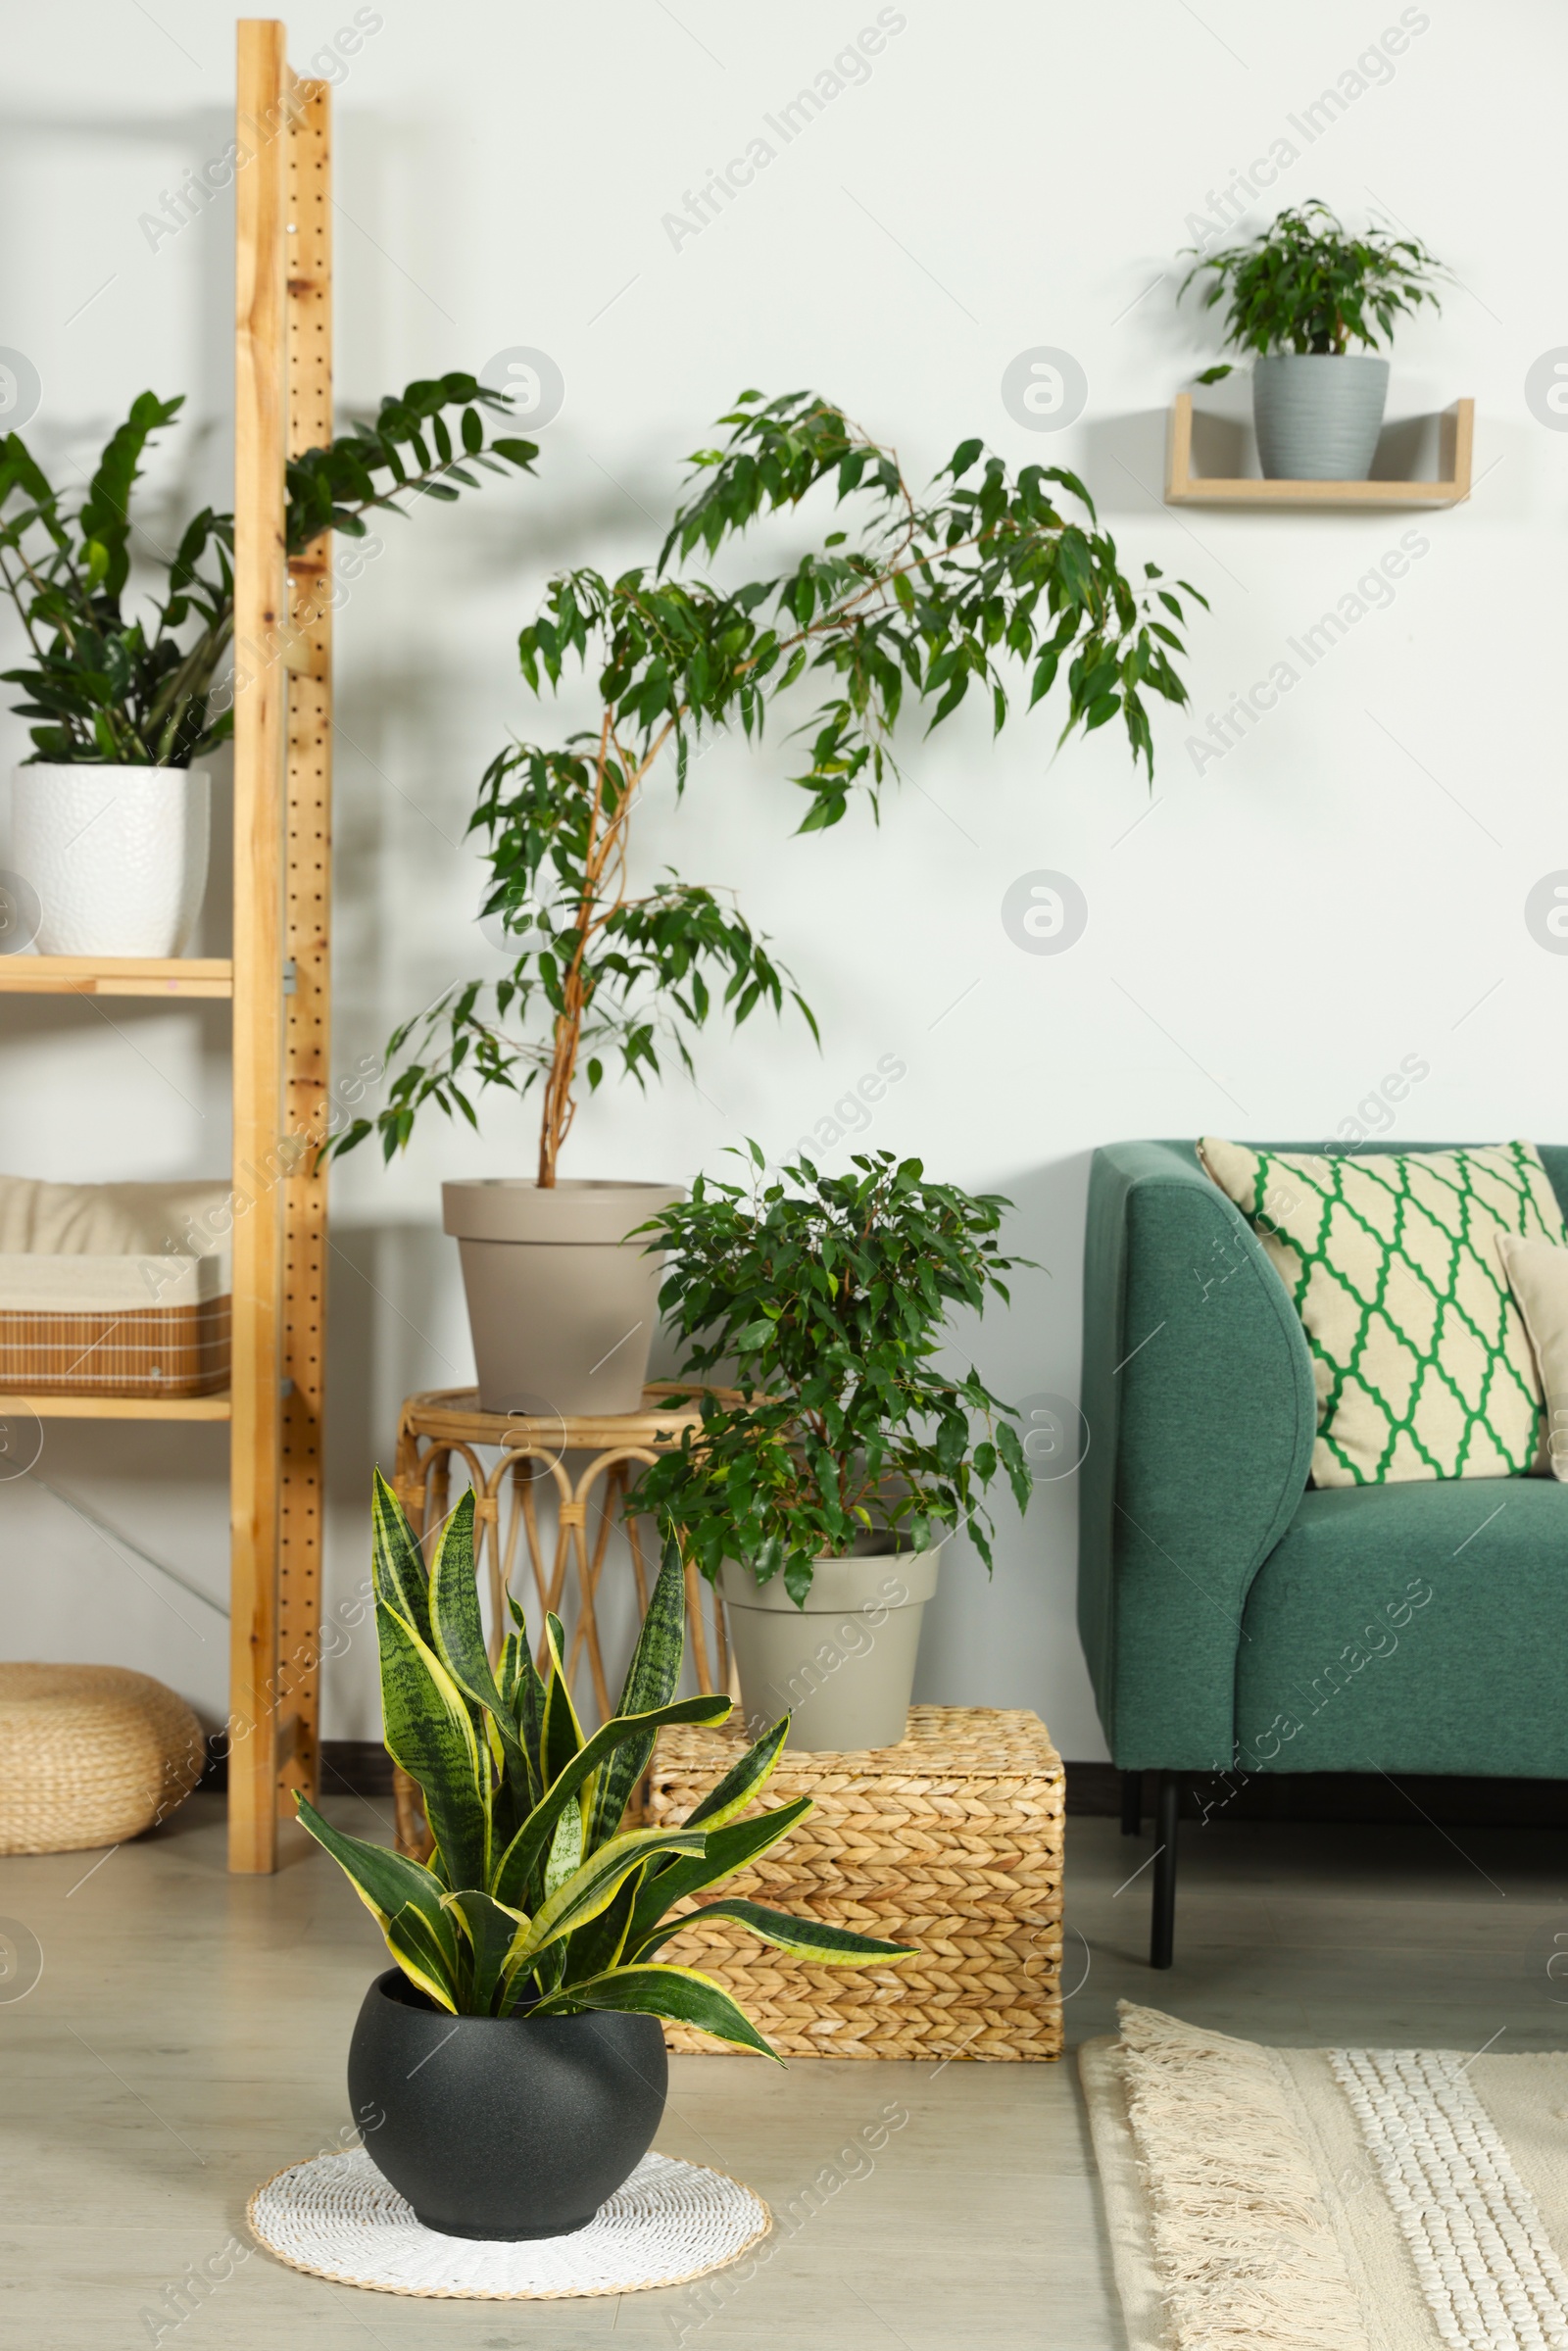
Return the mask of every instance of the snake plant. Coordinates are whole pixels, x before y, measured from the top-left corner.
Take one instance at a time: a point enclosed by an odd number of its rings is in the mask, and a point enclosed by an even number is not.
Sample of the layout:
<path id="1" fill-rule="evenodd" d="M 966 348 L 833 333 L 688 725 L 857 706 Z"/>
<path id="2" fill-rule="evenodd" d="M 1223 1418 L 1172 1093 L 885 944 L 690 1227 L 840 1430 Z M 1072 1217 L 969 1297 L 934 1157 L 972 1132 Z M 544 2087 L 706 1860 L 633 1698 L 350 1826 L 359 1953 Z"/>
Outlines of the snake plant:
<path id="1" fill-rule="evenodd" d="M 724 1694 L 674 1699 L 684 1649 L 684 1574 L 676 1545 L 668 1544 L 614 1717 L 588 1737 L 576 1717 L 564 1672 L 561 1621 L 546 1617 L 547 1674 L 537 1672 L 520 1610 L 512 1602 L 513 1627 L 493 1670 L 484 1645 L 474 1575 L 472 1494 L 466 1494 L 446 1522 L 427 1577 L 418 1542 L 393 1492 L 377 1473 L 374 1497 L 374 1579 L 387 1749 L 421 1788 L 435 1843 L 428 1865 L 335 1830 L 300 1795 L 299 1819 L 347 1874 L 406 1978 L 446 2012 L 471 2016 L 561 2016 L 596 2010 L 637 2011 L 679 2021 L 736 2045 L 774 2055 L 737 2004 L 707 1975 L 658 1958 L 672 1935 L 712 1923 L 738 1925 L 803 1962 L 835 1965 L 891 1964 L 909 1949 L 731 1896 L 671 1916 L 675 1904 L 721 1884 L 785 1837 L 813 1807 L 807 1796 L 742 1819 L 771 1776 L 790 1730 L 786 1714 L 745 1753 L 679 1826 L 625 1828 L 625 1810 L 663 1724 L 719 1725 L 731 1710 Z"/>

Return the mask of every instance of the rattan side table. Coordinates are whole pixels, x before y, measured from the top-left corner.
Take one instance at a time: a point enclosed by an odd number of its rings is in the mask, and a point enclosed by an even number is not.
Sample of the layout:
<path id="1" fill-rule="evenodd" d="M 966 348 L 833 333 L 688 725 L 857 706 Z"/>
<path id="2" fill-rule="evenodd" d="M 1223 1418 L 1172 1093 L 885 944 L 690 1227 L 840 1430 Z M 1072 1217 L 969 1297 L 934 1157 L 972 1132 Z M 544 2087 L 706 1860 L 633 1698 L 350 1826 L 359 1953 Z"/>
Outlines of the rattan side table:
<path id="1" fill-rule="evenodd" d="M 565 1663 L 572 1684 L 585 1655 L 601 1721 L 614 1711 L 597 1625 L 596 1599 L 612 1529 L 618 1520 L 626 1536 L 639 1611 L 646 1611 L 651 1586 L 637 1519 L 623 1509 L 632 1465 L 652 1462 L 701 1417 L 696 1403 L 667 1401 L 699 1393 L 691 1383 L 647 1386 L 641 1412 L 622 1416 L 522 1416 L 483 1412 L 474 1388 L 424 1392 L 406 1398 L 400 1416 L 393 1486 L 416 1533 L 434 1532 L 448 1513 L 453 1457 L 461 1459 L 474 1493 L 476 1568 L 488 1583 L 493 1659 L 507 1628 L 505 1601 L 524 1544 L 533 1584 L 531 1596 L 520 1592 L 543 1669 L 545 1612 L 563 1614 L 571 1569 L 574 1608 Z M 689 1561 L 685 1570 L 688 1651 L 700 1692 L 733 1687 L 723 1604 L 705 1584 Z M 405 1851 L 421 1852 L 427 1842 L 416 1788 L 397 1774 L 398 1843 Z M 556 1534 L 548 1564 L 536 1491 L 543 1484 L 555 1498 Z"/>
<path id="2" fill-rule="evenodd" d="M 896 1746 L 855 1753 L 784 1751 L 758 1810 L 809 1794 L 815 1811 L 722 1891 L 871 1935 L 915 1944 L 919 1954 L 889 1968 L 837 1969 L 797 1964 L 736 1929 L 706 1929 L 670 1942 L 660 1956 L 704 1971 L 732 1993 L 781 2056 L 912 2059 L 1049 2060 L 1060 2056 L 1064 1769 L 1043 1722 L 1033 1712 L 922 1706 L 910 1708 L 906 1738 Z M 743 1750 L 739 1732 L 681 1727 L 662 1730 L 651 1768 L 645 1817 L 651 1825 L 682 1820 Z M 717 2044 L 688 2029 L 666 2025 L 666 2044 L 680 2052 L 713 2054 Z"/>

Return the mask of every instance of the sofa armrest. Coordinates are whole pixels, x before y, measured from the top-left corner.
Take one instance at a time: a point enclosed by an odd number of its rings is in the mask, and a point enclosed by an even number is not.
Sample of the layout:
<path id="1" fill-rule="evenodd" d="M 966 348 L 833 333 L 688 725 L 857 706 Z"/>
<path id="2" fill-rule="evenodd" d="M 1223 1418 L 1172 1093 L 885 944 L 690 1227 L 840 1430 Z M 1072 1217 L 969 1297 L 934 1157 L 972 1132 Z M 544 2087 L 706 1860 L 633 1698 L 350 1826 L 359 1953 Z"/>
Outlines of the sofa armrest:
<path id="1" fill-rule="evenodd" d="M 1243 1216 L 1201 1170 L 1190 1144 L 1140 1142 L 1105 1147 L 1093 1155 L 1086 1239 L 1083 1407 L 1091 1437 L 1080 1484 L 1079 1622 L 1102 1725 L 1121 1768 L 1227 1769 L 1234 1758 L 1236 1658 L 1250 1583 L 1293 1517 L 1306 1484 L 1317 1413 L 1306 1337 L 1283 1285 Z"/>

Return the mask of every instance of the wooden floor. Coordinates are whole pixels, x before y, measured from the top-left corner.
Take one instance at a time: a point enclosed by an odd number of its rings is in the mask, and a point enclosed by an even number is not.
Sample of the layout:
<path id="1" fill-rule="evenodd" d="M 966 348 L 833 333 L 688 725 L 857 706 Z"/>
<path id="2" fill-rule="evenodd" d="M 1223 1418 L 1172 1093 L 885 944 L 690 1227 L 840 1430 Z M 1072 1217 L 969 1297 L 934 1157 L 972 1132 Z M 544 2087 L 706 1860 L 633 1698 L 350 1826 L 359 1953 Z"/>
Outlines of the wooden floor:
<path id="1" fill-rule="evenodd" d="M 712 2310 L 688 2288 L 600 2301 L 514 2306 L 422 2302 L 333 2287 L 252 2253 L 202 2297 L 178 2294 L 193 2268 L 228 2269 L 251 2187 L 286 2164 L 346 2139 L 346 2038 L 380 1939 L 335 1870 L 314 1851 L 271 1880 L 225 1876 L 220 1803 L 199 1797 L 157 1836 L 113 1853 L 0 1860 L 0 1950 L 42 1948 L 40 1980 L 0 1973 L 0 2298 L 9 2340 L 41 2351 L 161 2342 L 190 2351 L 375 2351 L 375 2346 L 696 2345 L 707 2351 L 1102 2351 L 1121 2342 L 1073 2067 L 797 2064 L 785 2074 L 744 2058 L 676 2059 L 662 2148 L 747 2179 L 783 2214 L 811 2187 L 821 2207 L 779 2235 L 771 2258 Z M 1186 1826 L 1176 1969 L 1157 1979 L 1145 1968 L 1149 1871 L 1118 1891 L 1151 1851 L 1106 1820 L 1069 1822 L 1069 2040 L 1109 2030 L 1118 1995 L 1152 2001 L 1194 2020 L 1278 2042 L 1362 2041 L 1515 2049 L 1562 2045 L 1568 2009 L 1568 1925 L 1564 1839 L 1548 1833 L 1410 1830 Z M 882 2120 L 894 2126 L 872 2169 L 844 2153 L 854 2133 Z M 346 1797 L 331 1807 L 343 1826 L 374 1835 L 379 1808 Z"/>

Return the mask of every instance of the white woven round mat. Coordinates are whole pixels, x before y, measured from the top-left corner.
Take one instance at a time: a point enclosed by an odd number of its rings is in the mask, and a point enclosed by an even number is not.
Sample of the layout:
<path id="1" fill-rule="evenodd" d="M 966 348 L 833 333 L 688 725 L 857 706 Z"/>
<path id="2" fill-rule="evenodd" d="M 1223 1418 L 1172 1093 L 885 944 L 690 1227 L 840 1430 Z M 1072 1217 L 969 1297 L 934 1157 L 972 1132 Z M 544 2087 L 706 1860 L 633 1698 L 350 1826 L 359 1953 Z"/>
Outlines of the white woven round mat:
<path id="1" fill-rule="evenodd" d="M 524 2242 L 477 2241 L 448 2236 L 424 2228 L 362 2147 L 287 2167 L 258 2189 L 247 2208 L 250 2227 L 260 2242 L 289 2266 L 337 2281 L 399 2294 L 435 2298 L 538 2299 L 602 2295 L 683 2282 L 733 2262 L 769 2232 L 772 2223 L 767 2204 L 739 2182 L 711 2169 L 650 2153 L 586 2229 L 572 2234 Z"/>

